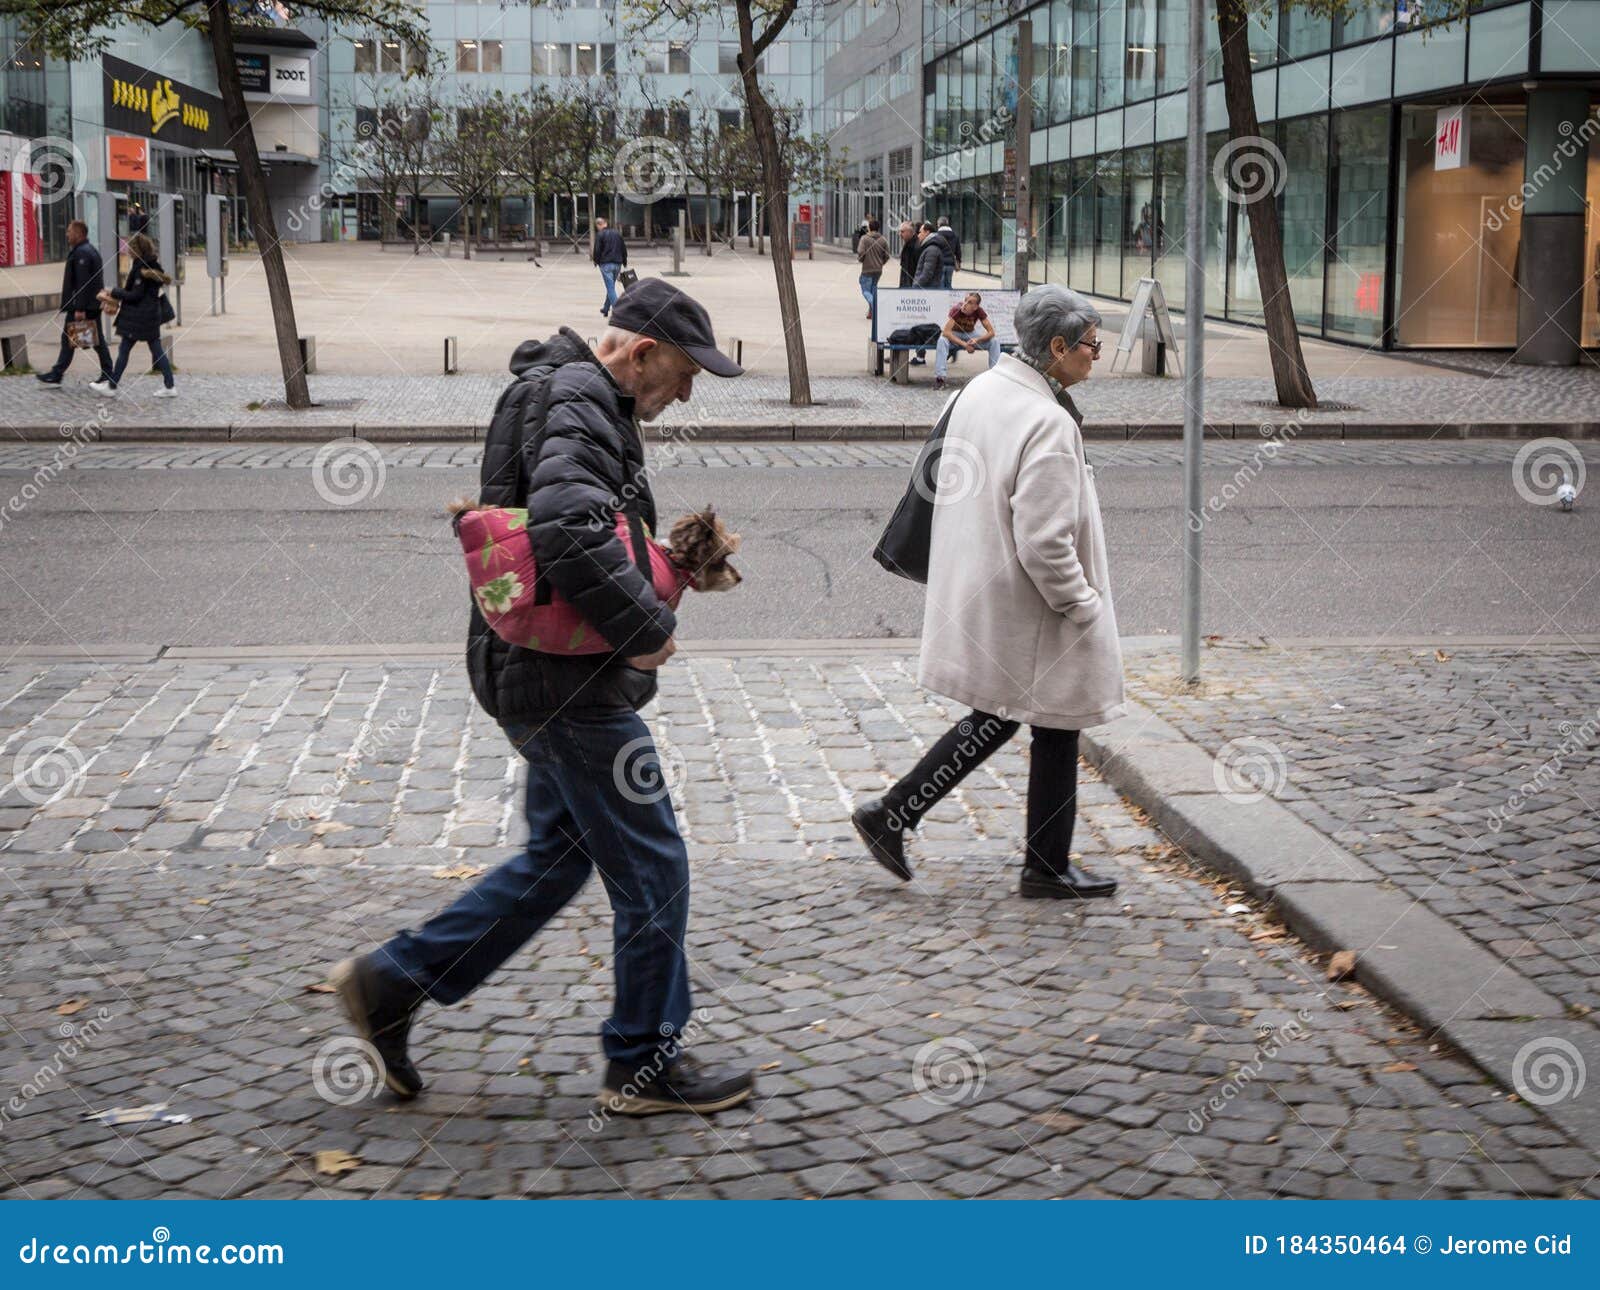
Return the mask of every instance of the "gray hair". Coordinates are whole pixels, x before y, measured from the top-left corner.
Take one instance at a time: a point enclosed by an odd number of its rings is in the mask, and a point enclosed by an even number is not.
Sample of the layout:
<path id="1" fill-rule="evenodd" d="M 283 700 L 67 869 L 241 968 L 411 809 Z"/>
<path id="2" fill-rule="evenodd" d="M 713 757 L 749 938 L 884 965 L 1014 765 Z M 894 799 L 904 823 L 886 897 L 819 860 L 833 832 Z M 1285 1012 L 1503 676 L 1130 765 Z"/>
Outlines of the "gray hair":
<path id="1" fill-rule="evenodd" d="M 1103 324 L 1101 315 L 1084 296 L 1055 284 L 1035 286 L 1023 295 L 1015 309 L 1014 324 L 1018 339 L 1019 356 L 1036 366 L 1047 366 L 1052 362 L 1051 341 L 1059 335 L 1071 346 L 1080 341 L 1090 328 Z"/>

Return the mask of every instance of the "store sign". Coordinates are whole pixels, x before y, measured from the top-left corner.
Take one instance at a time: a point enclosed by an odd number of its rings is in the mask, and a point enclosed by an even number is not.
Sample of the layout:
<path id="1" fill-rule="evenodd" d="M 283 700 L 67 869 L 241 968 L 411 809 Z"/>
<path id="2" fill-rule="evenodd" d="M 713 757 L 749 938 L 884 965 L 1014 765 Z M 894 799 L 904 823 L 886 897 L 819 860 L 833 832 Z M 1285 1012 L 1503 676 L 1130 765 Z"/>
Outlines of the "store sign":
<path id="1" fill-rule="evenodd" d="M 102 58 L 106 129 L 195 148 L 227 146 L 219 98 L 169 77 L 108 55 Z"/>
<path id="2" fill-rule="evenodd" d="M 1460 168 L 1467 163 L 1469 138 L 1468 125 L 1470 119 L 1464 106 L 1438 109 L 1437 117 L 1435 147 L 1435 171 L 1442 171 Z"/>
<path id="3" fill-rule="evenodd" d="M 113 135 L 107 137 L 107 178 L 116 181 L 146 182 L 149 178 L 149 159 L 148 140 L 138 137 Z"/>
<path id="4" fill-rule="evenodd" d="M 39 229 L 39 177 L 28 170 L 0 170 L 0 267 L 17 267 L 41 262 L 42 246 Z"/>
<path id="5" fill-rule="evenodd" d="M 305 57 L 239 52 L 235 57 L 244 93 L 279 98 L 307 100 L 311 99 L 311 59 Z"/>

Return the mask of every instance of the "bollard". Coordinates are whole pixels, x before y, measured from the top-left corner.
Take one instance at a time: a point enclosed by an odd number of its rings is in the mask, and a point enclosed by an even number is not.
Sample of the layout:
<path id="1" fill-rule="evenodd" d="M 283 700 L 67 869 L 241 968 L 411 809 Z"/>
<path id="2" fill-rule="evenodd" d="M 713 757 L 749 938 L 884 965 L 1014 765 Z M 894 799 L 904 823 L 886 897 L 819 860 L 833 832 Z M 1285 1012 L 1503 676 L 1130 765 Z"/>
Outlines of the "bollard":
<path id="1" fill-rule="evenodd" d="M 685 225 L 686 215 L 684 211 L 679 211 L 677 224 L 673 231 L 671 248 L 673 263 L 673 269 L 663 276 L 669 277 L 682 277 L 689 276 L 682 268 L 685 250 Z"/>
<path id="2" fill-rule="evenodd" d="M 0 336 L 0 358 L 3 358 L 3 370 L 24 371 L 29 368 L 27 338 L 25 333 Z"/>
<path id="3" fill-rule="evenodd" d="M 445 336 L 444 341 L 443 374 L 447 375 L 456 374 L 458 370 L 458 347 L 457 336 Z"/>
<path id="4" fill-rule="evenodd" d="M 303 335 L 298 338 L 302 368 L 306 375 L 315 374 L 316 370 L 316 341 L 314 335 Z"/>

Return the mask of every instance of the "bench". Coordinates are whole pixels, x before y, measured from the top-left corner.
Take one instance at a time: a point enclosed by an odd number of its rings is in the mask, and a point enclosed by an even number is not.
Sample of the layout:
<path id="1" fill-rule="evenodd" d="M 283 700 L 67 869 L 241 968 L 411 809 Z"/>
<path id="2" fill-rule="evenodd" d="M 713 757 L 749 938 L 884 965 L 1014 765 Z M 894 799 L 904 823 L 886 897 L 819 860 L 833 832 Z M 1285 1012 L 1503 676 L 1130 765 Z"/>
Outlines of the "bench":
<path id="1" fill-rule="evenodd" d="M 868 342 L 867 367 L 871 375 L 882 376 L 885 353 L 889 356 L 891 383 L 910 384 L 910 355 L 919 350 L 935 350 L 937 341 L 923 346 L 890 344 L 886 338 L 899 329 L 929 323 L 942 328 L 952 307 L 962 302 L 971 289 L 880 288 L 877 292 L 872 335 Z M 1014 350 L 1017 344 L 1013 318 L 1021 291 L 997 289 L 979 289 L 982 305 L 1000 341 L 1003 353 Z"/>

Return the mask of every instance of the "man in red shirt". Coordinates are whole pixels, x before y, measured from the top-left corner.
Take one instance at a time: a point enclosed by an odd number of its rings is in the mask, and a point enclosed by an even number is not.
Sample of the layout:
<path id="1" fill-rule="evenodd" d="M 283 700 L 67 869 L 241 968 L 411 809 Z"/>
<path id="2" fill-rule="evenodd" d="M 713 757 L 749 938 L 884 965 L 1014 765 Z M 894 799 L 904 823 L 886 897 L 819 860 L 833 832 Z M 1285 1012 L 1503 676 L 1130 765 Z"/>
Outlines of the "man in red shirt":
<path id="1" fill-rule="evenodd" d="M 958 305 L 951 308 L 937 344 L 935 367 L 935 388 L 944 388 L 951 344 L 957 344 L 968 353 L 975 353 L 981 345 L 988 350 L 988 365 L 992 368 L 1000 359 L 1001 347 L 993 326 L 981 305 L 981 293 L 969 292 Z"/>

